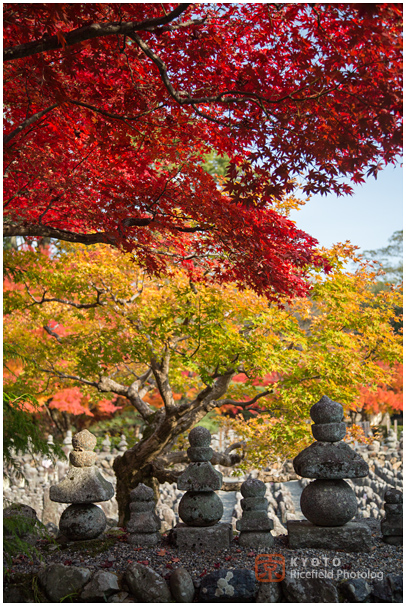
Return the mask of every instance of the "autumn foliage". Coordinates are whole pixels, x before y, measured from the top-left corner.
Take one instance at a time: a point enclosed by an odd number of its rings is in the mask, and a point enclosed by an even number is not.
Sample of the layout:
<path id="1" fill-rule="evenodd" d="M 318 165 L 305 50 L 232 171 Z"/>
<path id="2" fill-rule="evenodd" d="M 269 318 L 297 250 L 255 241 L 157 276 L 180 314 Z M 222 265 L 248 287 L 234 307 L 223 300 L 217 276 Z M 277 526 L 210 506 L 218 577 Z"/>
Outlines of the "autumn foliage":
<path id="1" fill-rule="evenodd" d="M 315 248 L 315 240 L 297 228 L 274 203 L 293 192 L 295 176 L 306 193 L 351 192 L 346 178 L 357 184 L 395 160 L 401 148 L 402 86 L 401 82 L 402 10 L 401 4 L 215 3 L 185 4 L 163 3 L 4 3 L 5 235 L 48 237 L 87 244 L 105 242 L 135 252 L 138 264 L 155 274 L 166 271 L 175 261 L 196 278 L 245 285 L 270 298 L 276 295 L 305 295 L 310 266 L 330 268 Z M 227 176 L 222 182 L 203 169 L 204 158 L 212 150 L 229 161 Z"/>

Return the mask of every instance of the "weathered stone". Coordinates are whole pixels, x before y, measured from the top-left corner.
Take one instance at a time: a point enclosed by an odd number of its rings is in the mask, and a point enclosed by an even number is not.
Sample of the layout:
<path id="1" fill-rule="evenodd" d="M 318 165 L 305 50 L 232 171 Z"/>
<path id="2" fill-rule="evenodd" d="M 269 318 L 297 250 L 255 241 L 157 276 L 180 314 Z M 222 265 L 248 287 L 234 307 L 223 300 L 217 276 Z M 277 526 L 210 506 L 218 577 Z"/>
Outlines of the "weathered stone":
<path id="1" fill-rule="evenodd" d="M 206 492 L 198 492 L 188 491 L 183 496 L 179 504 L 179 516 L 184 522 L 190 526 L 210 526 L 216 524 L 221 518 L 223 514 L 223 505 L 219 496 L 214 491 Z"/>
<path id="2" fill-rule="evenodd" d="M 197 426 L 191 430 L 188 437 L 190 445 L 193 447 L 209 447 L 211 442 L 211 435 L 209 430 L 203 427 Z"/>
<path id="3" fill-rule="evenodd" d="M 335 443 L 329 442 L 314 442 L 295 457 L 293 461 L 295 472 L 299 475 L 306 478 L 329 479 L 334 480 L 338 479 L 363 477 L 368 475 L 369 468 L 365 460 L 355 452 L 344 442 Z"/>
<path id="4" fill-rule="evenodd" d="M 319 526 L 341 526 L 349 521 L 356 515 L 357 509 L 357 499 L 351 487 L 343 480 L 316 480 L 307 485 L 301 494 L 300 505 L 304 516 L 312 523 Z"/>
<path id="5" fill-rule="evenodd" d="M 114 594 L 109 598 L 107 600 L 108 603 L 122 603 L 126 601 L 129 596 L 129 593 L 124 591 L 120 591 L 120 592 Z"/>
<path id="6" fill-rule="evenodd" d="M 176 602 L 181 603 L 192 603 L 195 595 L 195 588 L 191 577 L 188 571 L 184 568 L 181 567 L 174 570 L 170 577 L 170 588 L 172 595 Z"/>
<path id="7" fill-rule="evenodd" d="M 256 599 L 256 603 L 279 603 L 282 598 L 282 588 L 280 582 L 262 582 L 261 581 Z"/>
<path id="8" fill-rule="evenodd" d="M 318 402 L 311 407 L 310 412 L 310 416 L 314 423 L 318 424 L 339 423 L 342 421 L 344 415 L 343 408 L 341 404 L 334 401 L 324 395 Z"/>
<path id="9" fill-rule="evenodd" d="M 367 525 L 357 521 L 351 521 L 343 526 L 325 527 L 327 526 L 316 526 L 305 520 L 289 520 L 287 523 L 289 543 L 290 549 L 321 549 L 340 550 L 351 552 L 370 552 L 373 544 L 371 530 Z"/>
<path id="10" fill-rule="evenodd" d="M 241 506 L 243 511 L 247 512 L 254 511 L 262 511 L 268 509 L 268 502 L 267 498 L 263 497 L 245 497 L 241 502 Z"/>
<path id="11" fill-rule="evenodd" d="M 93 451 L 96 446 L 97 442 L 97 438 L 90 432 L 86 429 L 75 434 L 72 439 L 72 445 L 74 450 L 83 451 Z"/>
<path id="12" fill-rule="evenodd" d="M 364 579 L 360 578 L 355 578 L 357 579 L 346 580 L 340 583 L 338 587 L 339 593 L 345 598 L 352 602 L 364 602 L 369 596 L 371 594 L 372 588 Z"/>
<path id="13" fill-rule="evenodd" d="M 220 523 L 213 526 L 205 527 L 190 527 L 180 523 L 169 532 L 169 537 L 171 542 L 180 549 L 196 551 L 200 553 L 202 549 L 207 550 L 217 550 L 220 548 L 224 549 L 228 548 L 233 538 L 232 525 L 228 523 Z"/>
<path id="14" fill-rule="evenodd" d="M 159 531 L 161 523 L 160 520 L 153 510 L 152 512 L 141 512 L 135 515 L 133 515 L 127 525 L 127 531 L 131 533 L 153 533 Z"/>
<path id="15" fill-rule="evenodd" d="M 274 545 L 274 539 L 273 535 L 269 532 L 262 532 L 257 530 L 255 531 L 246 531 L 242 532 L 239 536 L 239 544 L 242 546 L 257 550 L 262 549 L 266 549 Z M 273 528 L 273 523 L 271 519 L 270 521 Z"/>
<path id="16" fill-rule="evenodd" d="M 255 576 L 252 570 L 244 569 L 227 570 L 223 569 L 207 574 L 202 580 L 199 593 L 199 597 L 201 601 L 228 601 L 232 602 L 241 601 L 254 601 L 256 588 L 255 583 Z"/>
<path id="17" fill-rule="evenodd" d="M 107 524 L 106 517 L 102 509 L 93 504 L 73 504 L 64 510 L 60 519 L 59 528 L 62 534 L 71 540 L 87 540 L 97 538 L 105 529 Z"/>
<path id="18" fill-rule="evenodd" d="M 236 526 L 237 530 L 242 531 L 268 531 L 273 529 L 273 522 L 268 516 L 266 512 L 249 512 L 252 513 L 260 513 L 263 515 L 259 518 L 255 519 L 251 519 L 244 516 L 239 520 L 237 521 Z"/>
<path id="19" fill-rule="evenodd" d="M 149 502 L 154 501 L 154 492 L 152 488 L 140 482 L 130 493 L 130 501 L 142 501 Z"/>
<path id="20" fill-rule="evenodd" d="M 85 504 L 110 500 L 114 495 L 114 486 L 103 477 L 96 467 L 84 467 L 86 468 L 71 467 L 63 480 L 57 485 L 50 487 L 50 500 L 58 502 L 66 503 Z"/>
<path id="21" fill-rule="evenodd" d="M 312 432 L 315 439 L 319 441 L 330 442 L 337 442 L 343 439 L 346 434 L 346 424 L 342 422 L 340 423 L 335 423 L 315 424 L 311 425 Z"/>
<path id="22" fill-rule="evenodd" d="M 401 535 L 393 536 L 383 536 L 382 538 L 383 542 L 390 545 L 397 546 L 402 546 L 403 544 L 403 536 Z"/>
<path id="23" fill-rule="evenodd" d="M 179 477 L 177 481 L 177 486 L 179 490 L 196 491 L 220 490 L 222 486 L 222 474 L 216 470 L 214 468 L 210 462 L 206 461 L 207 462 L 197 462 L 191 463 Z"/>
<path id="24" fill-rule="evenodd" d="M 392 589 L 389 583 L 387 577 L 381 581 L 374 581 L 373 583 L 371 595 L 371 601 L 375 603 L 392 603 L 393 599 Z"/>
<path id="25" fill-rule="evenodd" d="M 15 533 L 18 537 L 26 540 L 29 536 L 38 534 L 39 522 L 36 512 L 32 507 L 21 503 L 14 503 L 3 510 L 3 519 L 12 518 L 18 523 L 18 528 L 15 529 Z M 13 536 L 13 532 L 9 531 L 5 524 L 3 527 L 4 537 L 9 538 Z"/>
<path id="26" fill-rule="evenodd" d="M 97 457 L 97 453 L 88 451 L 75 451 L 75 450 L 70 453 L 69 458 L 71 464 L 76 467 L 90 467 L 96 463 Z"/>
<path id="27" fill-rule="evenodd" d="M 89 583 L 84 588 L 81 593 L 81 599 L 94 601 L 100 598 L 104 600 L 113 594 L 119 592 L 119 588 L 117 576 L 115 573 L 99 570 L 95 572 L 95 573 Z"/>
<path id="28" fill-rule="evenodd" d="M 187 449 L 187 454 L 191 462 L 201 462 L 210 461 L 213 456 L 213 449 L 210 447 L 191 447 Z"/>
<path id="29" fill-rule="evenodd" d="M 266 487 L 264 483 L 260 480 L 254 478 L 250 478 L 244 482 L 241 486 L 241 493 L 244 498 L 260 497 L 264 497 L 266 491 Z"/>
<path id="30" fill-rule="evenodd" d="M 128 567 L 125 574 L 125 580 L 132 595 L 140 601 L 149 603 L 154 602 L 163 603 L 172 601 L 172 597 L 166 582 L 160 575 L 151 568 L 138 563 L 131 563 Z"/>
<path id="31" fill-rule="evenodd" d="M 80 591 L 90 578 L 91 574 L 90 570 L 86 568 L 69 566 L 65 566 L 61 564 L 51 564 L 39 572 L 38 579 L 48 598 L 53 602 L 59 602 L 68 595 L 79 594 Z"/>
<path id="32" fill-rule="evenodd" d="M 337 590 L 331 581 L 327 579 L 309 578 L 294 578 L 293 576 L 287 575 L 283 581 L 281 581 L 282 591 L 288 602 L 310 603 L 315 602 L 326 603 L 339 601 Z"/>
<path id="33" fill-rule="evenodd" d="M 384 505 L 384 509 L 387 515 L 392 517 L 393 516 L 398 516 L 402 517 L 403 515 L 403 503 L 385 503 Z"/>
<path id="34" fill-rule="evenodd" d="M 403 535 L 403 521 L 402 517 L 395 516 L 397 517 L 391 517 L 391 519 L 385 518 L 381 521 L 381 530 L 382 534 L 387 536 L 396 535 Z"/>
<path id="35" fill-rule="evenodd" d="M 403 575 L 397 575 L 389 574 L 387 577 L 387 581 L 390 588 L 392 592 L 394 602 L 403 603 Z"/>
<path id="36" fill-rule="evenodd" d="M 155 502 L 153 501 L 148 502 L 146 501 L 140 501 L 136 502 L 137 501 L 130 503 L 129 508 L 130 508 L 130 512 L 140 513 L 141 512 L 147 512 L 154 511 L 155 507 Z"/>
<path id="37" fill-rule="evenodd" d="M 403 493 L 399 490 L 393 488 L 389 488 L 385 493 L 384 498 L 387 504 L 396 504 L 403 503 Z"/>

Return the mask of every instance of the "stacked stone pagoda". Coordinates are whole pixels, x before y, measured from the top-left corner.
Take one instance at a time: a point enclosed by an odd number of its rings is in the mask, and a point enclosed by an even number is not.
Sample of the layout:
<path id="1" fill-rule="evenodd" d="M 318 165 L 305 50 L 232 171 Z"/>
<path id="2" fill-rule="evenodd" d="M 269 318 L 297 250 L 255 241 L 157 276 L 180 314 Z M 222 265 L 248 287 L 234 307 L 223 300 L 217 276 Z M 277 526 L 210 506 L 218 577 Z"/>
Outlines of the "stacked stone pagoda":
<path id="1" fill-rule="evenodd" d="M 243 497 L 241 501 L 242 513 L 242 518 L 237 521 L 236 528 L 240 531 L 239 542 L 242 546 L 260 549 L 265 549 L 273 546 L 274 542 L 273 536 L 269 533 L 273 527 L 273 522 L 268 516 L 268 501 L 265 496 L 266 488 L 265 483 L 257 479 L 248 479 L 241 485 L 241 493 Z"/>
<path id="2" fill-rule="evenodd" d="M 303 490 L 300 503 L 302 511 L 308 521 L 288 521 L 289 546 L 295 548 L 317 548 L 344 549 L 348 551 L 369 551 L 372 546 L 371 529 L 364 523 L 350 520 L 357 514 L 357 501 L 355 493 L 344 478 L 355 478 L 368 476 L 368 466 L 364 459 L 351 449 L 349 445 L 341 441 L 346 433 L 346 426 L 343 420 L 343 406 L 325 396 L 310 409 L 310 415 L 313 421 L 312 432 L 316 441 L 298 455 L 293 461 L 295 472 L 302 477 L 316 479 Z"/>
<path id="3" fill-rule="evenodd" d="M 94 503 L 110 500 L 114 495 L 113 485 L 104 478 L 95 466 L 97 454 L 93 452 L 97 442 L 96 437 L 87 430 L 83 430 L 75 435 L 72 439 L 73 449 L 69 456 L 71 466 L 66 476 L 56 485 L 50 487 L 50 499 L 56 502 L 72 504 L 62 513 L 59 525 L 60 532 L 71 540 L 82 540 L 93 539 L 100 535 L 106 528 L 106 517 L 102 509 L 98 507 Z"/>
<path id="4" fill-rule="evenodd" d="M 138 546 L 154 546 L 160 542 L 161 536 L 159 532 L 161 525 L 160 519 L 155 512 L 154 490 L 141 482 L 137 487 L 130 492 L 130 509 L 131 515 L 130 520 L 127 525 L 127 530 L 129 534 L 128 541 L 130 544 Z"/>
<path id="5" fill-rule="evenodd" d="M 211 461 L 214 452 L 210 446 L 211 438 L 210 432 L 202 427 L 195 427 L 189 434 L 190 448 L 186 451 L 191 462 L 187 468 L 178 478 L 177 486 L 179 490 L 186 490 L 179 504 L 179 516 L 184 523 L 179 523 L 171 532 L 171 538 L 175 545 L 182 548 L 196 550 L 216 548 L 220 545 L 225 548 L 229 545 L 232 535 L 232 529 L 231 524 L 219 523 L 223 513 L 223 505 L 221 499 L 214 491 L 222 488 L 222 474 L 213 468 Z"/>
<path id="6" fill-rule="evenodd" d="M 391 545 L 403 545 L 403 495 L 401 491 L 392 488 L 387 490 L 384 496 L 385 502 L 384 507 L 386 515 L 384 519 L 381 522 L 381 529 L 384 542 Z"/>

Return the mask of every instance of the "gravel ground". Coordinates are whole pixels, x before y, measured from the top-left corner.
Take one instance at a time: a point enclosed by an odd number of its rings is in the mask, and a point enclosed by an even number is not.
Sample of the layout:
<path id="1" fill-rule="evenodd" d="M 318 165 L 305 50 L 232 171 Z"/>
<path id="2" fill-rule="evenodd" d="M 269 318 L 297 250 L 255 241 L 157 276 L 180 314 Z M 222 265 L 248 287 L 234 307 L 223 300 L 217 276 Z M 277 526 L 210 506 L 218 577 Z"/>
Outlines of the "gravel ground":
<path id="1" fill-rule="evenodd" d="M 93 571 L 97 569 L 105 569 L 122 575 L 130 562 L 139 562 L 151 567 L 168 580 L 172 571 L 179 566 L 188 570 L 197 586 L 204 575 L 219 568 L 233 569 L 238 568 L 246 568 L 254 570 L 255 558 L 260 552 L 241 547 L 235 539 L 229 549 L 220 549 L 215 552 L 203 551 L 199 553 L 182 551 L 171 546 L 165 534 L 161 546 L 153 548 L 135 548 L 127 543 L 123 534 L 120 539 L 98 540 L 80 544 L 71 543 L 57 548 L 51 543 L 45 541 L 39 546 L 44 562 L 86 567 Z M 295 550 L 287 548 L 287 536 L 275 537 L 275 547 L 268 551 L 285 556 L 286 571 L 315 569 L 320 570 L 343 570 L 349 572 L 364 572 L 390 574 L 402 574 L 403 548 L 384 544 L 381 539 L 380 523 L 373 519 L 363 520 L 371 526 L 374 543 L 372 553 L 351 553 L 314 549 L 305 549 Z M 38 572 L 41 562 L 37 557 L 30 561 L 26 558 L 16 557 L 8 571 L 12 575 L 16 573 Z M 319 563 L 311 562 L 311 558 L 318 558 Z M 104 551 L 95 553 L 100 546 Z M 309 558 L 303 566 L 302 559 Z M 291 559 L 297 557 L 294 565 Z"/>

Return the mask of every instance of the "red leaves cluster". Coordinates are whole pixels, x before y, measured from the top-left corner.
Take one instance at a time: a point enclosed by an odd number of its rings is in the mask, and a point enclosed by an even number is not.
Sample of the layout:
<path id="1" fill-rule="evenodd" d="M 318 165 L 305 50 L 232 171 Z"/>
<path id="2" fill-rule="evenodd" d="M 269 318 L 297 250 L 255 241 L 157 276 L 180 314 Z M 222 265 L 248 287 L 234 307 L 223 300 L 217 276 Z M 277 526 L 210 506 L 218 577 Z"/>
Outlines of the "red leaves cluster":
<path id="1" fill-rule="evenodd" d="M 206 279 L 231 280 L 271 297 L 276 293 L 305 294 L 308 264 L 324 265 L 315 252 L 315 241 L 272 208 L 273 200 L 293 190 L 292 177 L 298 175 L 306 192 L 348 192 L 350 188 L 339 180 L 344 176 L 361 183 L 366 172 L 374 175 L 383 163 L 394 162 L 401 147 L 401 7 L 397 4 L 376 4 L 373 10 L 361 10 L 357 4 L 165 4 L 166 17 L 160 4 L 132 3 L 27 4 L 4 4 L 5 58 L 5 163 L 6 235 L 48 236 L 86 242 L 105 241 L 133 251 L 150 272 L 163 272 L 174 259 Z M 202 169 L 202 156 L 213 149 L 231 159 L 223 193 L 216 180 Z"/>

